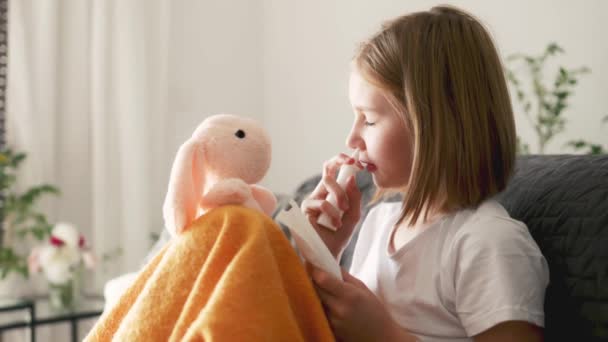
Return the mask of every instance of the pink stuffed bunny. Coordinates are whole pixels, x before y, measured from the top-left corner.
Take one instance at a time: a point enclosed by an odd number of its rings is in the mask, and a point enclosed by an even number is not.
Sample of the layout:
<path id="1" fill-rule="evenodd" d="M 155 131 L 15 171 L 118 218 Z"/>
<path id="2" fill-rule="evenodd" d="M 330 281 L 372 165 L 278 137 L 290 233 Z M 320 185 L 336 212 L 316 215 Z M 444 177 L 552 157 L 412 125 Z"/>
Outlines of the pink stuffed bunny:
<path id="1" fill-rule="evenodd" d="M 166 227 L 172 235 L 180 233 L 184 230 L 198 217 L 211 208 L 228 204 L 237 204 L 260 210 L 270 215 L 276 207 L 276 199 L 272 192 L 254 183 L 259 182 L 264 176 L 269 168 L 271 157 L 271 145 L 269 136 L 264 129 L 253 120 L 233 115 L 222 114 L 208 117 L 197 128 L 190 139 L 185 142 L 179 149 L 172 167 L 168 189 L 163 208 L 163 214 Z"/>

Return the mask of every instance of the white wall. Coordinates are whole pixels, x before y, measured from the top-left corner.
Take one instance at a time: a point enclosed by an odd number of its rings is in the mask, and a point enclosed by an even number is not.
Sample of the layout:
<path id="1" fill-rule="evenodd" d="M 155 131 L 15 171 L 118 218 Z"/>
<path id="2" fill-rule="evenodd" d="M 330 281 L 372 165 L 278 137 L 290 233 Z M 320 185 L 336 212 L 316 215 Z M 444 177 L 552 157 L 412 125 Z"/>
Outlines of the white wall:
<path id="1" fill-rule="evenodd" d="M 176 114 L 175 127 L 169 127 L 167 174 L 176 148 L 192 131 L 203 115 L 220 112 L 234 112 L 263 120 L 273 139 L 273 159 L 270 171 L 262 183 L 277 192 L 292 192 L 300 181 L 320 170 L 324 160 L 345 149 L 344 143 L 353 118 L 347 96 L 348 65 L 357 43 L 378 29 L 382 21 L 410 11 L 423 10 L 447 1 L 410 0 L 406 1 L 383 0 L 367 1 L 337 0 L 266 0 L 262 1 L 233 0 L 221 2 L 180 1 L 174 3 L 172 17 L 169 109 Z M 462 7 L 480 18 L 489 28 L 503 57 L 516 52 L 535 54 L 541 52 L 549 42 L 556 41 L 568 52 L 559 58 L 559 63 L 569 67 L 587 65 L 593 72 L 583 77 L 566 115 L 570 121 L 565 132 L 547 147 L 549 153 L 564 153 L 562 146 L 568 139 L 583 138 L 608 145 L 608 125 L 599 126 L 600 119 L 608 113 L 608 98 L 604 90 L 608 80 L 608 44 L 604 34 L 608 32 L 608 23 L 604 20 L 608 10 L 608 0 L 570 1 L 566 0 L 504 1 L 463 0 L 446 2 Z M 517 106 L 516 117 L 519 134 L 535 147 L 536 139 Z"/>
<path id="2" fill-rule="evenodd" d="M 168 68 L 169 78 L 168 111 L 174 114 L 175 120 L 168 126 L 166 165 L 167 182 L 170 167 L 178 147 L 191 135 L 197 125 L 208 115 L 219 113 L 234 113 L 262 120 L 263 104 L 261 81 L 263 77 L 263 70 L 261 66 L 262 50 L 262 39 L 261 6 L 253 1 L 231 0 L 221 1 L 176 1 L 171 3 L 170 59 Z M 166 190 L 165 183 L 162 190 Z"/>

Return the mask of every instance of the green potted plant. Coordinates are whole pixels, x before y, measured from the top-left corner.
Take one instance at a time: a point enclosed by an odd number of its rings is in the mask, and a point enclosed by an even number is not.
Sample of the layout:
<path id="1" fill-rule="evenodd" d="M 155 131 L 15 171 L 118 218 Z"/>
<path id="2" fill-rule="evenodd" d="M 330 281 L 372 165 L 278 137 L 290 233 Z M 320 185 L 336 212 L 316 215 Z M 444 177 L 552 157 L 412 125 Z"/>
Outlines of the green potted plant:
<path id="1" fill-rule="evenodd" d="M 19 193 L 16 189 L 17 173 L 20 164 L 27 158 L 25 153 L 16 152 L 9 148 L 2 148 L 0 152 L 0 222 L 1 226 L 0 243 L 0 282 L 10 277 L 16 275 L 29 278 L 27 259 L 31 245 L 48 238 L 52 227 L 43 213 L 35 208 L 40 199 L 47 195 L 56 195 L 60 192 L 54 185 L 42 184 L 28 188 Z"/>
<path id="2" fill-rule="evenodd" d="M 507 79 L 515 91 L 517 101 L 522 105 L 525 116 L 528 122 L 533 128 L 538 138 L 537 153 L 541 154 L 545 153 L 547 144 L 557 135 L 563 132 L 567 121 L 563 114 L 569 105 L 568 100 L 572 96 L 581 76 L 590 72 L 589 68 L 585 66 L 570 68 L 560 66 L 551 81 L 547 81 L 544 76 L 548 60 L 560 54 L 565 53 L 564 49 L 555 43 L 550 43 L 540 55 L 515 54 L 508 57 L 508 66 L 506 70 Z M 599 144 L 589 142 L 583 139 L 568 141 L 565 145 L 575 150 L 582 151 L 592 154 L 599 154 L 606 153 L 606 149 Z M 518 153 L 527 154 L 531 152 L 530 145 L 518 139 Z M 523 70 L 514 68 L 523 64 Z M 608 116 L 603 119 L 603 123 L 608 121 Z M 523 74 L 524 78 L 519 77 Z"/>

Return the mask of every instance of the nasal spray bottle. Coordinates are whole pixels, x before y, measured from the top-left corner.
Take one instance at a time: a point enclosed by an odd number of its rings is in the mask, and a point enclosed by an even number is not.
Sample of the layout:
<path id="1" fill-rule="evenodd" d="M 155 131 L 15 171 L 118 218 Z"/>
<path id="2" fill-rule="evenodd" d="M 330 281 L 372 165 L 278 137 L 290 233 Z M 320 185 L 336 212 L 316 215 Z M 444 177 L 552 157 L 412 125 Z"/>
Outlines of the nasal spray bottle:
<path id="1" fill-rule="evenodd" d="M 354 164 L 343 164 L 340 169 L 338 175 L 337 182 L 343 190 L 346 188 L 346 183 L 350 177 L 356 175 L 357 171 L 358 172 L 362 170 Z M 331 219 L 329 215 L 322 213 L 317 221 L 317 223 L 326 227 L 336 232 L 337 228 L 333 224 Z M 329 193 L 327 200 L 329 202 L 335 207 L 338 208 L 337 200 L 333 193 Z M 351 157 L 356 160 L 354 161 L 358 161 L 359 157 L 359 151 L 357 148 Z M 343 213 L 341 210 L 341 216 Z"/>

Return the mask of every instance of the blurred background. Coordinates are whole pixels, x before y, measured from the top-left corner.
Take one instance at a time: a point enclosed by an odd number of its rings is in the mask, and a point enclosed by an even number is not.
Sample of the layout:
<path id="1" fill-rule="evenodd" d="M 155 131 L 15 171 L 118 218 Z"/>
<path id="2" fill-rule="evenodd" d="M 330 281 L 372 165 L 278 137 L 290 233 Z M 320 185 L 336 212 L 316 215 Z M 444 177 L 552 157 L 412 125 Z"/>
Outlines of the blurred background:
<path id="1" fill-rule="evenodd" d="M 483 21 L 493 36 L 511 78 L 510 83 L 522 153 L 604 153 L 608 145 L 608 94 L 606 90 L 608 82 L 608 0 L 568 1 L 564 0 L 508 1 L 466 0 L 459 1 L 249 0 L 200 1 L 190 0 L 9 0 L 8 4 L 5 133 L 6 146 L 26 154 L 11 192 L 20 193 L 40 184 L 53 185 L 61 194 L 41 196 L 35 207 L 45 215 L 45 225 L 64 220 L 76 226 L 98 257 L 98 266 L 86 280 L 91 290 L 100 291 L 107 280 L 124 272 L 137 270 L 163 225 L 161 208 L 175 152 L 203 119 L 214 113 L 234 113 L 259 120 L 269 130 L 273 144 L 273 160 L 263 185 L 278 193 L 291 193 L 302 180 L 320 171 L 323 161 L 340 152 L 346 152 L 345 140 L 353 118 L 347 94 L 349 63 L 358 43 L 380 28 L 382 22 L 395 16 L 445 3 L 467 10 Z M 540 95 L 532 85 L 535 79 L 545 85 Z"/>

